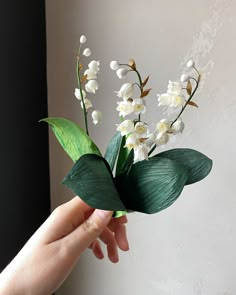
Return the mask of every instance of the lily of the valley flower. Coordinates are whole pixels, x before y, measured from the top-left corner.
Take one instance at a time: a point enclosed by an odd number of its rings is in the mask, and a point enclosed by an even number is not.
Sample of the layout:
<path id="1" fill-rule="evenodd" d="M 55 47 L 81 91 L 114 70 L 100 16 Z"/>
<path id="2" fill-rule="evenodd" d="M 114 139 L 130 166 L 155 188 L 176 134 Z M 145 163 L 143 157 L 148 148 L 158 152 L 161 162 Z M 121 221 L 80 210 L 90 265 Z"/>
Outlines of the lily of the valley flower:
<path id="1" fill-rule="evenodd" d="M 167 93 L 173 95 L 181 95 L 182 89 L 182 84 L 179 82 L 174 82 L 169 80 Z"/>
<path id="2" fill-rule="evenodd" d="M 139 122 L 135 124 L 135 126 L 134 131 L 137 136 L 137 137 L 142 138 L 146 137 L 147 136 L 147 132 L 148 132 L 147 126 L 146 124 L 142 122 Z"/>
<path id="3" fill-rule="evenodd" d="M 193 60 L 189 60 L 186 65 L 189 69 L 190 68 L 194 67 L 194 61 Z"/>
<path id="4" fill-rule="evenodd" d="M 87 80 L 97 79 L 97 72 L 96 72 L 91 69 L 87 69 L 86 71 L 85 69 L 84 75 L 88 76 L 87 77 Z"/>
<path id="5" fill-rule="evenodd" d="M 129 150 L 137 148 L 138 144 L 139 146 L 139 141 L 136 135 L 136 134 L 133 133 L 131 134 L 127 137 L 125 146 L 123 146 L 129 149 Z"/>
<path id="6" fill-rule="evenodd" d="M 182 74 L 180 78 L 181 82 L 183 82 L 183 83 L 188 81 L 190 78 L 190 76 L 186 74 Z"/>
<path id="7" fill-rule="evenodd" d="M 119 79 L 123 79 L 127 76 L 128 70 L 127 70 L 123 68 L 118 68 L 120 69 L 117 69 L 116 73 Z"/>
<path id="8" fill-rule="evenodd" d="M 100 62 L 98 61 L 93 60 L 88 64 L 88 68 L 93 71 L 97 74 L 99 72 L 100 68 L 99 69 L 100 65 Z"/>
<path id="9" fill-rule="evenodd" d="M 170 121 L 169 121 L 166 119 L 162 119 L 161 121 L 157 123 L 156 128 L 156 130 L 160 133 L 165 132 L 169 130 L 171 124 Z"/>
<path id="10" fill-rule="evenodd" d="M 98 90 L 99 85 L 97 81 L 95 80 L 89 80 L 85 85 L 85 89 L 87 92 L 95 94 L 96 92 L 96 90 Z"/>
<path id="11" fill-rule="evenodd" d="M 122 102 L 117 102 L 118 106 L 116 109 L 118 112 L 119 110 L 119 116 L 123 116 L 124 117 L 132 113 L 133 113 L 133 107 L 131 102 L 129 101 L 120 101 Z"/>
<path id="12" fill-rule="evenodd" d="M 134 122 L 131 120 L 126 120 L 124 121 L 117 126 L 117 130 L 121 133 L 122 136 L 127 135 L 133 131 L 134 129 Z"/>
<path id="13" fill-rule="evenodd" d="M 156 137 L 156 143 L 159 147 L 160 146 L 164 145 L 168 142 L 169 138 L 168 134 L 165 132 L 160 132 Z"/>
<path id="14" fill-rule="evenodd" d="M 87 41 L 87 40 L 86 36 L 82 35 L 80 38 L 80 43 L 83 44 Z"/>
<path id="15" fill-rule="evenodd" d="M 147 160 L 148 158 L 148 147 L 144 144 L 141 144 L 137 145 L 134 149 L 134 162 L 142 161 L 143 160 Z"/>
<path id="16" fill-rule="evenodd" d="M 99 123 L 99 121 L 100 123 L 102 119 L 102 115 L 101 111 L 97 110 L 94 110 L 91 115 L 93 120 L 93 122 L 95 125 Z"/>
<path id="17" fill-rule="evenodd" d="M 118 97 L 120 97 L 124 99 L 125 100 L 126 100 L 132 97 L 133 96 L 134 88 L 133 84 L 129 83 L 124 83 L 126 84 L 123 84 L 118 92 L 116 92 Z"/>
<path id="18" fill-rule="evenodd" d="M 138 98 L 136 99 L 134 99 L 132 103 L 133 108 L 133 112 L 136 114 L 145 113 L 146 109 L 145 103 L 144 99 Z"/>
<path id="19" fill-rule="evenodd" d="M 159 104 L 157 105 L 162 106 L 179 107 L 184 105 L 185 101 L 184 97 L 182 95 L 182 84 L 179 82 L 175 82 L 169 81 L 167 93 L 166 93 L 159 95 L 159 94 L 157 95 L 158 97 Z"/>
<path id="20" fill-rule="evenodd" d="M 170 131 L 174 133 L 172 134 L 182 133 L 184 129 L 185 126 L 184 123 L 181 118 L 178 118 L 175 123 L 171 126 Z"/>
<path id="21" fill-rule="evenodd" d="M 74 93 L 77 99 L 80 100 L 81 100 L 81 94 L 80 89 L 76 88 L 75 87 L 75 92 Z M 86 93 L 83 89 L 82 92 L 83 98 L 87 97 L 86 96 Z"/>
<path id="22" fill-rule="evenodd" d="M 85 48 L 83 52 L 83 55 L 87 57 L 89 57 L 91 54 L 91 50 L 89 48 Z"/>
<path id="23" fill-rule="evenodd" d="M 111 61 L 110 66 L 111 69 L 113 70 L 117 70 L 120 66 L 120 64 L 116 61 Z"/>
<path id="24" fill-rule="evenodd" d="M 86 111 L 91 108 L 92 108 L 92 104 L 90 100 L 87 98 L 85 98 L 84 101 L 84 103 Z M 81 100 L 81 107 L 83 110 L 83 103 Z"/>

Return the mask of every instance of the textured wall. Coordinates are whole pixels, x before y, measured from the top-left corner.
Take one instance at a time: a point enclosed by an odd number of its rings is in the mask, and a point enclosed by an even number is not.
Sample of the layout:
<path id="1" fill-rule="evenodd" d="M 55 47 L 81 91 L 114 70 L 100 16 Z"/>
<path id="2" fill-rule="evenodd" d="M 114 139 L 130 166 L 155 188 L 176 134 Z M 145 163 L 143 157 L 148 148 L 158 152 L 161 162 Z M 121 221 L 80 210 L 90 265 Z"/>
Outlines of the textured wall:
<path id="1" fill-rule="evenodd" d="M 110 293 L 127 295 L 131 293 L 155 295 L 231 295 L 236 294 L 236 284 L 235 280 L 236 266 L 235 261 L 236 227 L 235 218 L 236 212 L 235 189 L 235 147 L 236 109 L 235 96 L 236 2 L 228 0 L 205 0 L 195 1 L 191 0 L 173 1 L 168 0 L 124 1 L 111 1 L 47 0 L 48 65 L 49 109 L 50 116 L 62 116 L 82 122 L 80 107 L 73 94 L 76 85 L 75 72 L 75 57 L 80 35 L 85 34 L 88 38 L 88 44 L 94 52 L 92 58 L 101 60 L 100 88 L 94 104 L 105 112 L 103 124 L 95 128 L 91 126 L 91 135 L 103 151 L 107 142 L 115 130 L 115 123 L 119 122 L 115 109 L 117 100 L 114 91 L 119 89 L 121 83 L 109 69 L 109 61 L 115 59 L 126 62 L 130 57 L 135 58 L 143 74 L 151 74 L 150 85 L 153 89 L 148 107 L 149 116 L 155 123 L 161 116 L 160 111 L 157 107 L 156 93 L 165 92 L 168 80 L 178 78 L 182 72 L 185 62 L 190 58 L 194 58 L 198 67 L 203 73 L 202 86 L 195 99 L 200 109 L 190 109 L 183 115 L 186 126 L 184 134 L 168 147 L 192 147 L 205 153 L 214 160 L 214 167 L 210 176 L 200 183 L 185 188 L 181 197 L 173 206 L 157 215 L 149 216 L 138 214 L 131 215 L 129 221 L 130 253 L 121 254 L 119 265 L 113 265 L 107 261 L 96 261 L 90 252 L 85 253 L 75 270 L 58 292 L 59 295 L 68 294 L 101 295 Z M 52 136 L 51 139 L 51 187 L 53 207 L 71 198 L 71 193 L 59 184 L 61 180 L 72 164 Z"/>

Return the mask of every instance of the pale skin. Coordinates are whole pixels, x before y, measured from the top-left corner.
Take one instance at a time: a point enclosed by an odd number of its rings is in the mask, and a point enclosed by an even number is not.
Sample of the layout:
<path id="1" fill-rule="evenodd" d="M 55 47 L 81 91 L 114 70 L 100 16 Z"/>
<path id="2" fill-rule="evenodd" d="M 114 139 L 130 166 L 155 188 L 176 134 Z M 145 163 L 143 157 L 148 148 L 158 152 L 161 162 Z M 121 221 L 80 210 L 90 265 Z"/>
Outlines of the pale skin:
<path id="1" fill-rule="evenodd" d="M 50 295 L 56 291 L 70 273 L 84 250 L 89 247 L 98 259 L 105 258 L 100 243 L 101 240 L 106 246 L 108 256 L 111 262 L 115 263 L 119 261 L 118 248 L 124 251 L 129 249 L 128 241 L 126 235 L 125 223 L 127 223 L 127 218 L 124 216 L 117 219 L 112 219 L 113 212 L 93 209 L 86 204 L 79 198 L 75 197 L 70 201 L 56 208 L 49 217 L 35 233 L 12 261 L 0 275 L 0 294 L 9 295 Z"/>

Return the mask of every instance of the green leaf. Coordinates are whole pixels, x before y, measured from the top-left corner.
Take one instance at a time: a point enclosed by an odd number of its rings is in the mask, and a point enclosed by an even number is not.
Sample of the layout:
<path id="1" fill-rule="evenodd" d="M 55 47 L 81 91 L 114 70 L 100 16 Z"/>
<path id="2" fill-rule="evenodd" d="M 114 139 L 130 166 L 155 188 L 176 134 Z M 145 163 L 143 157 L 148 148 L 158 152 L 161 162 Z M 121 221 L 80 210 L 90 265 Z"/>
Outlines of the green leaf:
<path id="1" fill-rule="evenodd" d="M 104 157 L 110 166 L 111 170 L 112 172 L 118 156 L 118 155 L 121 145 L 122 140 L 122 136 L 121 136 L 120 132 L 117 132 L 112 138 L 109 143 L 105 153 L 105 155 Z"/>
<path id="2" fill-rule="evenodd" d="M 123 166 L 127 159 L 129 155 L 130 151 L 128 148 L 124 147 L 126 140 L 126 136 L 123 136 L 122 139 L 121 146 L 120 148 L 118 157 L 117 161 L 116 170 L 116 174 L 114 175 L 119 175 L 121 173 L 122 169 Z"/>
<path id="3" fill-rule="evenodd" d="M 125 207 L 121 201 L 118 193 L 114 184 L 112 175 L 108 164 L 105 159 L 100 156 L 93 154 L 86 154 L 79 159 L 65 178 L 64 177 L 63 183 L 68 187 L 85 202 L 91 207 L 100 209 L 118 211 L 124 211 Z"/>
<path id="4" fill-rule="evenodd" d="M 206 177 L 210 172 L 212 168 L 213 162 L 213 161 L 203 154 L 195 150 L 191 149 L 177 148 L 179 149 L 174 149 L 163 152 L 159 154 L 158 153 L 158 157 L 162 157 L 167 158 L 176 162 L 187 168 L 189 172 L 188 175 L 188 179 L 185 185 L 194 183 L 199 181 Z"/>
<path id="5" fill-rule="evenodd" d="M 98 148 L 95 144 L 81 127 L 77 124 L 69 120 L 62 118 L 45 118 L 40 121 L 46 122 L 50 125 L 56 137 L 61 145 L 65 151 L 71 158 L 74 162 L 78 160 L 81 156 L 85 154 L 90 153 L 101 155 L 101 153 Z"/>
<path id="6" fill-rule="evenodd" d="M 188 170 L 183 166 L 174 161 L 160 157 L 155 156 L 150 159 L 139 162 L 133 165 L 128 175 L 129 176 L 123 174 L 116 178 L 116 184 L 122 201 L 127 209 L 133 211 L 137 211 L 150 214 L 158 212 L 168 207 L 178 198 L 181 193 L 188 178 Z"/>

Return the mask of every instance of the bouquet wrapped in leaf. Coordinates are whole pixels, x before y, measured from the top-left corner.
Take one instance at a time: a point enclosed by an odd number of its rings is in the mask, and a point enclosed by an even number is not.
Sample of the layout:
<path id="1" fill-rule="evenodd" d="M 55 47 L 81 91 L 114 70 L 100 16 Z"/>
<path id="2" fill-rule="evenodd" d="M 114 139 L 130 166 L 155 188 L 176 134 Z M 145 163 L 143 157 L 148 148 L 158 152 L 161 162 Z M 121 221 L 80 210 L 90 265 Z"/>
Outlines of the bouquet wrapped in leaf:
<path id="1" fill-rule="evenodd" d="M 100 62 L 93 60 L 88 63 L 88 68 L 84 69 L 81 59 L 90 57 L 92 51 L 88 48 L 82 49 L 86 41 L 86 36 L 81 36 L 77 59 L 77 65 L 76 70 L 78 85 L 75 91 L 75 96 L 80 102 L 83 111 L 85 130 L 72 121 L 62 118 L 46 118 L 42 120 L 48 123 L 51 127 L 60 144 L 73 161 L 74 165 L 68 174 L 64 177 L 63 183 L 91 207 L 101 209 L 114 211 L 114 217 L 119 217 L 129 212 L 136 211 L 149 214 L 156 213 L 170 206 L 180 195 L 185 185 L 192 184 L 201 180 L 208 175 L 212 167 L 212 160 L 200 152 L 192 149 L 178 148 L 169 150 L 152 155 L 154 151 L 168 142 L 171 137 L 183 132 L 185 126 L 181 116 L 187 107 L 199 107 L 192 99 L 198 88 L 201 76 L 192 59 L 188 61 L 187 66 L 189 73 L 182 74 L 179 80 L 174 82 L 169 81 L 167 92 L 158 96 L 158 106 L 175 109 L 175 117 L 170 119 L 160 119 L 153 131 L 149 129 L 149 125 L 141 119 L 146 110 L 145 98 L 149 95 L 151 89 L 147 87 L 149 77 L 143 79 L 133 58 L 126 65 L 113 60 L 110 64 L 111 69 L 116 72 L 118 78 L 125 79 L 132 71 L 136 76 L 134 83 L 124 83 L 116 94 L 120 99 L 116 110 L 119 112 L 120 122 L 117 126 L 117 131 L 109 142 L 104 156 L 89 136 L 88 123 L 88 114 L 92 110 L 93 123 L 98 124 L 102 118 L 102 113 L 98 110 L 93 110 L 92 102 L 87 96 L 96 94 L 99 87 L 97 76 L 100 70 Z"/>

